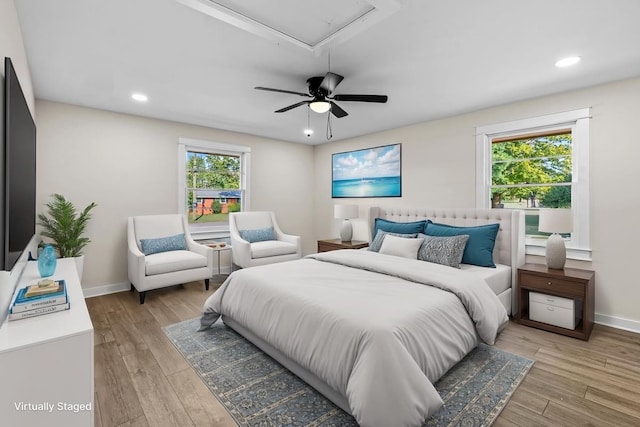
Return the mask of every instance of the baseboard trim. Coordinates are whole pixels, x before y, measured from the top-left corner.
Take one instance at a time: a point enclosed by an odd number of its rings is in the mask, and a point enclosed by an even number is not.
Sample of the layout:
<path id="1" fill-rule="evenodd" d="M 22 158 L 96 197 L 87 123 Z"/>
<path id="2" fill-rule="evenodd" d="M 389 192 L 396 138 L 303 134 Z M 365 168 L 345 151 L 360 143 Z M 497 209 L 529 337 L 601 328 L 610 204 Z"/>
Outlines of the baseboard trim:
<path id="1" fill-rule="evenodd" d="M 85 299 L 115 293 L 126 291 L 129 291 L 131 286 L 130 282 L 120 282 L 122 283 L 109 284 L 100 286 L 90 287 L 83 288 L 83 291 Z M 222 267 L 220 275 L 229 275 L 232 271 L 231 267 Z M 216 279 L 217 268 L 212 278 Z"/>
<path id="2" fill-rule="evenodd" d="M 626 330 L 631 332 L 640 333 L 640 321 L 633 320 L 612 316 L 601 314 L 596 313 L 594 321 L 595 323 L 619 329 Z"/>
<path id="3" fill-rule="evenodd" d="M 87 298 L 95 297 L 130 290 L 130 286 L 131 286 L 129 282 L 122 282 L 120 283 L 110 284 L 99 286 L 83 288 L 84 297 Z"/>

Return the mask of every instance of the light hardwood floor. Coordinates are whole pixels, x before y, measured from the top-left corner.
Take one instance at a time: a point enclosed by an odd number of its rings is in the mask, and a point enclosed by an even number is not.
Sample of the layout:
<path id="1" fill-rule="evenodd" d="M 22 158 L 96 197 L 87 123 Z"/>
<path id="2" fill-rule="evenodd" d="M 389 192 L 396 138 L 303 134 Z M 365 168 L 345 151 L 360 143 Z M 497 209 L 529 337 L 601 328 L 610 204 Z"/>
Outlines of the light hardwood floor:
<path id="1" fill-rule="evenodd" d="M 140 305 L 136 292 L 125 292 L 86 299 L 95 330 L 95 401 L 96 427 L 131 426 L 236 426 L 229 415 L 164 335 L 161 327 L 199 316 L 205 299 L 217 288 L 213 283 L 210 291 L 205 291 L 202 283 L 191 284 L 149 292 L 144 305 Z M 588 342 L 534 329 L 511 322 L 500 335 L 495 346 L 536 360 L 535 364 L 493 426 L 640 426 L 640 335 L 607 327 L 596 325 Z"/>

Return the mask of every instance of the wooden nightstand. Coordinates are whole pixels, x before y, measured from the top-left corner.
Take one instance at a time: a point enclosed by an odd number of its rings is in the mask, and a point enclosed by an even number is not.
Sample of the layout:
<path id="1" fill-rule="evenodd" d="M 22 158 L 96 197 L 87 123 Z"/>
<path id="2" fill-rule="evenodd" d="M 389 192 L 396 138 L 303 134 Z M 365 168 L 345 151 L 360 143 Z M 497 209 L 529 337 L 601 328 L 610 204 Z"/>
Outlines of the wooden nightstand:
<path id="1" fill-rule="evenodd" d="M 546 265 L 538 264 L 525 264 L 518 269 L 518 289 L 517 296 L 518 308 L 516 319 L 519 323 L 564 335 L 581 339 L 588 340 L 593 327 L 594 313 L 594 300 L 595 272 L 588 270 L 569 268 L 561 270 L 548 269 Z M 583 312 L 574 330 L 531 319 L 532 309 L 530 305 L 530 294 L 533 292 L 550 296 L 550 301 L 557 297 L 575 301 L 574 309 Z M 553 310 L 553 306 L 549 305 L 549 310 Z"/>
<path id="2" fill-rule="evenodd" d="M 317 245 L 317 251 L 322 252 L 331 251 L 341 249 L 358 249 L 368 247 L 369 243 L 365 241 L 352 241 L 344 242 L 339 239 L 331 239 L 327 240 L 318 240 Z"/>

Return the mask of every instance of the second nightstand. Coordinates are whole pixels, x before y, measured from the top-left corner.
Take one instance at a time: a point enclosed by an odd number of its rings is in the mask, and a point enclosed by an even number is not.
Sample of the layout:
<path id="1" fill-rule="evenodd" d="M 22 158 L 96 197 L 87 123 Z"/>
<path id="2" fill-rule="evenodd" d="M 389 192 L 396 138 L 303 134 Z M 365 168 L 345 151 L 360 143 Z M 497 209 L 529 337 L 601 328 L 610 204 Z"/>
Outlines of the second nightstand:
<path id="1" fill-rule="evenodd" d="M 560 270 L 548 269 L 546 265 L 536 264 L 525 264 L 518 269 L 518 290 L 517 295 L 518 308 L 516 320 L 522 324 L 581 339 L 588 340 L 593 327 L 594 313 L 594 299 L 595 275 L 594 271 L 571 268 Z M 535 300 L 541 294 L 568 300 L 574 305 L 573 309 L 582 312 L 581 318 L 574 329 L 570 329 L 531 319 L 532 308 L 530 304 L 530 297 L 533 292 Z M 554 310 L 554 306 L 550 306 L 549 310 Z"/>
<path id="2" fill-rule="evenodd" d="M 331 239 L 327 240 L 317 240 L 317 251 L 322 252 L 331 251 L 341 249 L 358 249 L 368 247 L 369 243 L 365 241 L 358 241 L 354 240 L 352 241 L 344 242 L 339 239 Z"/>

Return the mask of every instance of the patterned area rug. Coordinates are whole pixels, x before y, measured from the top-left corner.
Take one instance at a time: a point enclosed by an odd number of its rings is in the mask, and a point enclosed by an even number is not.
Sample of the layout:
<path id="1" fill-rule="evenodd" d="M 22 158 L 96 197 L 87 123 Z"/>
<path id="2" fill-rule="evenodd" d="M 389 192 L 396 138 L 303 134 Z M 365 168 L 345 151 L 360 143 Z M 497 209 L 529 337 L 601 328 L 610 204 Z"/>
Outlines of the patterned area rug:
<path id="1" fill-rule="evenodd" d="M 357 426 L 355 420 L 245 339 L 219 321 L 209 330 L 198 332 L 199 319 L 193 319 L 165 327 L 165 333 L 203 380 L 214 395 L 227 409 L 241 427 L 332 426 Z M 488 426 L 494 421 L 533 364 L 531 360 L 481 344 L 439 380 L 435 386 L 445 402 L 444 406 L 426 422 L 423 426 Z"/>

